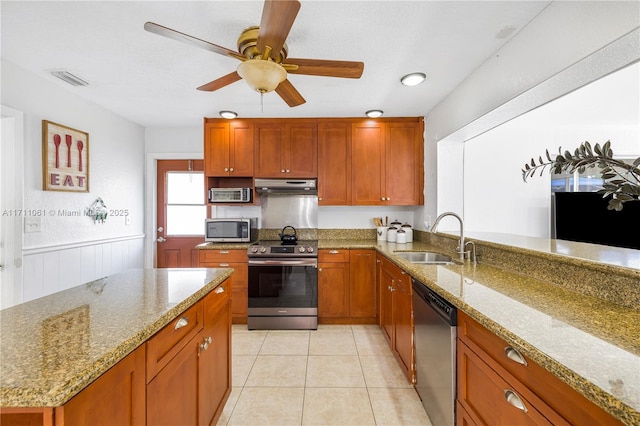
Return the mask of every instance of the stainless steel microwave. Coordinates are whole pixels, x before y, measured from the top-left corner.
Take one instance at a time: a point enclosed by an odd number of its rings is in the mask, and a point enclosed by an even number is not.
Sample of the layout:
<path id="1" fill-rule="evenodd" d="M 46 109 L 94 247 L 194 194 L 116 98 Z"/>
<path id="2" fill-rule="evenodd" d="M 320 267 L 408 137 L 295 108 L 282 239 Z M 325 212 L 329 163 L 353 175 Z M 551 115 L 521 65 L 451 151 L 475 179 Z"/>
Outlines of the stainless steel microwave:
<path id="1" fill-rule="evenodd" d="M 257 223 L 257 218 L 207 218 L 205 221 L 205 242 L 251 242 L 256 241 L 258 236 Z"/>
<path id="2" fill-rule="evenodd" d="M 252 199 L 252 188 L 209 188 L 209 203 L 251 203 Z"/>

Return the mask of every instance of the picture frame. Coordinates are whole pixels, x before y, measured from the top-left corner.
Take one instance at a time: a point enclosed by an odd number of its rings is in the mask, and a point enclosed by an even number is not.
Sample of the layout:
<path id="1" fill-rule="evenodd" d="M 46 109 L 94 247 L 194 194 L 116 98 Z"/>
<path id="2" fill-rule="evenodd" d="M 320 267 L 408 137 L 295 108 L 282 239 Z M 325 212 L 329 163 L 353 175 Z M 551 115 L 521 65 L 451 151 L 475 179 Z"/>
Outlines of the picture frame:
<path id="1" fill-rule="evenodd" d="M 43 190 L 48 191 L 82 192 L 89 192 L 89 133 L 46 120 L 42 120 L 43 142 Z"/>

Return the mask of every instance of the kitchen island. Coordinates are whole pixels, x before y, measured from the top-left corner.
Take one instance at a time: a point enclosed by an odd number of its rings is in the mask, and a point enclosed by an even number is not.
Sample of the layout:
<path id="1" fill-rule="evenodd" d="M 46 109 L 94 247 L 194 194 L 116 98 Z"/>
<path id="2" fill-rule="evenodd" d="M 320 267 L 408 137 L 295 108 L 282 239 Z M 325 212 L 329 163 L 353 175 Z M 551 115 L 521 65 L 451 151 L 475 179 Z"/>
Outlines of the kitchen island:
<path id="1" fill-rule="evenodd" d="M 225 305 L 212 300 L 211 295 L 224 295 L 228 317 L 220 322 L 230 335 L 229 293 L 222 285 L 228 286 L 233 269 L 134 269 L 110 276 L 54 294 L 0 311 L 1 333 L 0 360 L 0 403 L 4 415 L 9 407 L 30 408 L 61 407 L 93 382 L 130 355 L 146 347 L 146 383 L 153 383 L 149 374 L 169 363 L 152 357 L 156 350 L 149 342 L 167 326 L 185 331 L 180 340 L 196 340 L 198 330 L 207 330 L 207 300 L 216 308 Z M 196 328 L 193 321 L 173 326 L 172 321 L 179 317 L 184 318 L 192 311 L 200 329 Z M 177 343 L 169 341 L 162 350 L 173 355 L 178 352 Z M 142 376 L 145 384 L 143 367 Z"/>

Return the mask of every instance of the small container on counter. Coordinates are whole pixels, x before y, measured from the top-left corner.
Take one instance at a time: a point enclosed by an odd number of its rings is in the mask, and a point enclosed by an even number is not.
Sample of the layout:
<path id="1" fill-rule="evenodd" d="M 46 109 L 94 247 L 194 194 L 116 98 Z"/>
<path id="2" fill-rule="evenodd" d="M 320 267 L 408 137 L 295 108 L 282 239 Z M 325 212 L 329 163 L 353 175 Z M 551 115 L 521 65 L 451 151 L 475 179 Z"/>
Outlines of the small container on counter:
<path id="1" fill-rule="evenodd" d="M 398 229 L 392 226 L 393 227 L 389 227 L 387 231 L 387 241 L 390 242 L 396 242 L 396 237 Z"/>
<path id="2" fill-rule="evenodd" d="M 413 230 L 411 226 L 407 223 L 406 223 L 402 225 L 401 228 L 406 234 L 406 242 L 409 243 L 413 242 Z"/>
<path id="3" fill-rule="evenodd" d="M 387 239 L 387 237 L 388 227 L 384 226 L 378 226 L 377 228 L 376 226 L 377 240 L 380 241 L 386 241 Z"/>
<path id="4" fill-rule="evenodd" d="M 401 229 L 397 231 L 396 236 L 396 242 L 402 244 L 407 243 L 407 234 L 405 230 L 403 229 Z"/>

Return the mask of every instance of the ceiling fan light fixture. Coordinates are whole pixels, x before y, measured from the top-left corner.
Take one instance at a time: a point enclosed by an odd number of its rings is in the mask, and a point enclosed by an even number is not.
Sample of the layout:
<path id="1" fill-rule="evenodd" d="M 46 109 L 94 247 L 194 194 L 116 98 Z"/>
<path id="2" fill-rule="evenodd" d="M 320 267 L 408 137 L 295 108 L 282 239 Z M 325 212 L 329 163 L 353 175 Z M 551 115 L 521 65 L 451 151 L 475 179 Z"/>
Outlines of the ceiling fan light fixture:
<path id="1" fill-rule="evenodd" d="M 383 115 L 383 111 L 381 110 L 370 110 L 365 113 L 369 118 L 377 118 L 382 116 Z"/>
<path id="2" fill-rule="evenodd" d="M 424 73 L 418 72 L 414 72 L 416 73 L 411 73 L 406 75 L 401 78 L 401 83 L 406 86 L 415 86 L 421 84 L 426 79 L 426 75 Z"/>
<path id="3" fill-rule="evenodd" d="M 286 70 L 280 65 L 275 62 L 269 60 L 255 59 L 243 61 L 237 68 L 237 72 L 247 83 L 252 89 L 262 93 L 270 92 L 276 89 L 280 83 L 286 79 L 287 75 Z"/>
<path id="4" fill-rule="evenodd" d="M 223 110 L 219 112 L 219 114 L 220 116 L 226 119 L 233 119 L 237 117 L 238 115 L 236 112 L 227 110 Z"/>

